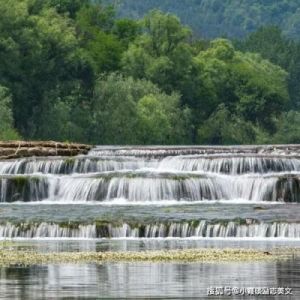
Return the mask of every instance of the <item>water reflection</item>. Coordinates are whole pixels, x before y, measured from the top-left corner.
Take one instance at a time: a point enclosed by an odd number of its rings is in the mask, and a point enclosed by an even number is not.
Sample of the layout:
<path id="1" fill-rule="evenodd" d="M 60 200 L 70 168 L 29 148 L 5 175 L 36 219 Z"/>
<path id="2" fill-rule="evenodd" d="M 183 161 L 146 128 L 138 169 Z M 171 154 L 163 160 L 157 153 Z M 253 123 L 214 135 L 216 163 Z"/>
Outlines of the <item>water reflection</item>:
<path id="1" fill-rule="evenodd" d="M 19 248 L 24 249 L 33 249 L 44 252 L 47 251 L 55 252 L 68 251 L 133 251 L 171 249 L 185 249 L 208 248 L 252 248 L 265 250 L 269 250 L 273 248 L 289 247 L 292 248 L 300 247 L 300 240 L 270 240 L 272 239 L 256 240 L 230 239 L 225 238 L 227 239 L 199 239 L 195 240 L 191 239 L 126 239 L 80 240 L 27 240 L 21 241 L 19 240 L 16 242 Z"/>
<path id="2" fill-rule="evenodd" d="M 206 299 L 206 289 L 210 286 L 259 287 L 276 287 L 287 286 L 293 288 L 293 297 L 285 297 L 284 299 L 300 299 L 300 259 L 279 262 L 239 263 L 206 264 L 200 263 L 195 264 L 161 263 L 121 263 L 97 265 L 56 265 L 2 268 L 0 272 L 0 289 L 1 299 L 29 299 L 96 298 L 105 298 L 110 297 L 118 299 L 122 297 L 133 298 L 169 297 L 188 298 L 193 297 Z M 268 299 L 283 299 L 278 297 L 268 297 Z M 230 297 L 230 299 L 242 299 L 242 297 Z"/>
<path id="3" fill-rule="evenodd" d="M 109 297 L 118 299 L 122 297 L 133 298 L 169 297 L 174 298 L 192 297 L 204 299 L 218 299 L 218 297 L 206 297 L 207 288 L 211 286 L 256 287 L 293 287 L 294 297 L 284 297 L 284 299 L 300 299 L 300 257 L 292 260 L 273 262 L 236 263 L 213 263 L 209 264 L 199 263 L 188 264 L 178 263 L 120 263 L 97 265 L 93 264 L 71 265 L 73 264 L 23 267 L 18 266 L 0 269 L 0 299 L 36 299 L 105 298 Z M 104 240 L 98 241 L 92 240 L 82 241 L 74 240 L 64 241 L 42 240 L 18 242 L 18 247 L 24 249 L 34 249 L 40 251 L 137 251 L 145 250 L 201 248 L 208 247 L 227 248 L 240 247 L 244 248 L 269 249 L 277 247 L 299 247 L 299 242 L 275 241 L 215 240 L 178 240 L 154 239 L 152 240 Z M 266 299 L 281 299 L 282 296 L 274 297 L 270 296 Z M 241 297 L 231 297 L 227 299 L 246 299 Z"/>

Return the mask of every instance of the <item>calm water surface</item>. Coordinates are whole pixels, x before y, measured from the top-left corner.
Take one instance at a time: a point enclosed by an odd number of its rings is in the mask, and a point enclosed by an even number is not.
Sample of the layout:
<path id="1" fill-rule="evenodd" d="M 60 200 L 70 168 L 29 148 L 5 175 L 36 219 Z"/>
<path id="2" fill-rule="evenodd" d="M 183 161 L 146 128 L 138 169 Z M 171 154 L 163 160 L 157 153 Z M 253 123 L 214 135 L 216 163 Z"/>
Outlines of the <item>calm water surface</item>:
<path id="1" fill-rule="evenodd" d="M 293 287 L 293 296 L 284 296 L 285 299 L 300 299 L 300 259 L 281 262 L 249 263 L 186 264 L 178 263 L 123 263 L 96 265 L 55 265 L 2 268 L 0 274 L 0 287 L 1 299 L 66 299 L 75 298 L 79 299 L 98 298 L 155 298 L 159 297 L 163 299 L 170 298 L 185 298 L 216 299 L 220 297 L 206 297 L 207 287 L 214 286 L 253 287 Z M 270 296 L 266 299 L 282 299 L 283 295 L 276 297 Z M 244 299 L 248 297 L 230 297 L 230 299 Z M 219 299 L 229 299 L 227 296 Z"/>
<path id="2" fill-rule="evenodd" d="M 135 299 L 149 299 L 153 298 L 168 299 L 181 299 L 185 298 L 206 299 L 256 299 L 252 297 L 207 297 L 207 288 L 212 286 L 251 287 L 292 287 L 294 296 L 260 297 L 264 299 L 300 299 L 300 258 L 296 258 L 284 261 L 241 263 L 139 263 L 106 263 L 101 265 L 91 264 L 71 264 L 22 267 L 18 266 L 4 268 L 0 269 L 0 299 L 84 299 L 107 298 L 118 299 L 122 298 Z M 228 241 L 208 240 L 204 241 L 182 240 L 150 240 L 80 241 L 30 241 L 18 242 L 20 248 L 29 248 L 41 251 L 105 251 L 109 250 L 120 251 L 135 251 L 151 249 L 181 249 L 202 247 L 235 247 L 269 249 L 280 247 L 297 247 L 300 243 L 280 241 L 275 242 L 257 241 Z"/>

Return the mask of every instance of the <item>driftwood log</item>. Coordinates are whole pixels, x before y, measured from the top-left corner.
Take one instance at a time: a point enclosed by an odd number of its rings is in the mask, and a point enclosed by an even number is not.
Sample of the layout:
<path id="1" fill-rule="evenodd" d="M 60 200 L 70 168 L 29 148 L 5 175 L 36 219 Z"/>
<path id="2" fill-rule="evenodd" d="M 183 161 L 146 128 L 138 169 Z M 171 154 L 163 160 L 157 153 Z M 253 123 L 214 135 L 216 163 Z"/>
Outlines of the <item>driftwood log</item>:
<path id="1" fill-rule="evenodd" d="M 9 159 L 13 159 L 25 157 L 38 156 L 73 156 L 81 154 L 87 154 L 92 147 L 93 146 L 83 144 L 69 143 L 65 143 L 50 141 L 4 141 L 0 141 L 0 160 Z"/>

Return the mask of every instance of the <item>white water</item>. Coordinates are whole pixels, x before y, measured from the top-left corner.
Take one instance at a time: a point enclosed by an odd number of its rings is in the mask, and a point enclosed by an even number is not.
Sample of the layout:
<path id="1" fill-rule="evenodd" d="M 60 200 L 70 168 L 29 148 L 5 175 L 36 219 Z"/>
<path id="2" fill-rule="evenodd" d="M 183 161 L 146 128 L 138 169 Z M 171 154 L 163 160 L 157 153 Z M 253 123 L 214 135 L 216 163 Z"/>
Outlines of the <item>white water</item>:
<path id="1" fill-rule="evenodd" d="M 134 147 L 103 147 L 93 149 L 89 155 L 70 158 L 57 157 L 45 158 L 27 158 L 0 162 L 0 202 L 5 203 L 9 202 L 20 203 L 24 202 L 61 203 L 85 203 L 109 205 L 164 205 L 205 202 L 250 203 L 259 203 L 264 201 L 268 203 L 300 202 L 300 156 L 287 152 L 288 146 L 277 149 L 272 146 L 264 148 L 248 147 Z M 284 151 L 289 154 L 283 156 Z"/>
<path id="2" fill-rule="evenodd" d="M 93 149 L 89 152 L 90 155 L 97 156 L 124 156 L 147 157 L 160 157 L 202 154 L 200 155 L 222 154 L 247 154 L 251 155 L 256 154 L 279 155 L 285 156 L 288 155 L 299 155 L 299 145 L 259 145 L 255 146 L 251 145 L 246 146 L 100 146 Z"/>
<path id="3" fill-rule="evenodd" d="M 294 223 L 267 223 L 240 225 L 234 222 L 229 222 L 226 224 L 211 224 L 206 221 L 201 221 L 196 225 L 185 223 L 157 224 L 131 226 L 126 223 L 120 226 L 115 226 L 110 224 L 99 226 L 95 224 L 85 225 L 80 225 L 75 228 L 70 228 L 56 224 L 41 223 L 39 224 L 24 224 L 16 225 L 9 223 L 0 226 L 0 239 L 11 238 L 61 238 L 84 239 L 107 238 L 253 238 L 300 239 L 300 224 Z"/>
<path id="4" fill-rule="evenodd" d="M 300 158 L 292 158 L 265 156 L 229 156 L 223 155 L 223 157 L 209 155 L 211 156 L 183 156 L 167 157 L 163 159 L 159 165 L 159 169 L 164 169 L 182 171 L 198 171 L 220 173 L 227 173 L 232 175 L 248 173 L 258 173 L 277 172 L 300 171 Z"/>
<path id="5" fill-rule="evenodd" d="M 291 175 L 287 174 L 271 174 L 267 176 L 255 175 L 231 176 L 223 175 L 180 173 L 176 176 L 172 173 L 140 173 L 104 173 L 81 176 L 77 175 L 59 176 L 34 174 L 33 176 L 7 176 L 0 179 L 0 202 L 31 201 L 59 201 L 63 202 L 110 201 L 117 199 L 125 199 L 130 202 L 171 201 L 232 200 L 236 199 L 255 202 L 265 201 L 276 202 L 290 201 L 295 202 L 299 201 L 300 182 L 298 174 Z"/>
<path id="6" fill-rule="evenodd" d="M 51 174 L 61 174 L 84 173 L 89 173 L 113 171 L 124 170 L 124 169 L 131 170 L 140 169 L 146 167 L 156 167 L 157 162 L 132 158 L 122 158 L 124 159 L 108 157 L 98 157 L 85 156 L 70 159 L 58 158 L 29 158 L 5 161 L 0 161 L 0 175 L 15 174 L 32 174 L 36 173 Z"/>
<path id="7" fill-rule="evenodd" d="M 63 199 L 63 201 L 108 201 L 112 199 L 126 199 L 131 202 L 142 201 L 177 200 L 183 200 L 196 201 L 208 199 L 212 200 L 231 199 L 243 199 L 255 201 L 260 201 L 267 200 L 271 201 L 282 200 L 277 197 L 276 185 L 278 180 L 276 177 L 264 178 L 241 178 L 223 177 L 191 178 L 179 180 L 175 179 L 157 178 L 138 178 L 116 177 L 108 180 L 104 178 L 97 179 L 77 178 L 63 178 L 57 183 L 56 194 L 52 195 L 52 199 Z"/>

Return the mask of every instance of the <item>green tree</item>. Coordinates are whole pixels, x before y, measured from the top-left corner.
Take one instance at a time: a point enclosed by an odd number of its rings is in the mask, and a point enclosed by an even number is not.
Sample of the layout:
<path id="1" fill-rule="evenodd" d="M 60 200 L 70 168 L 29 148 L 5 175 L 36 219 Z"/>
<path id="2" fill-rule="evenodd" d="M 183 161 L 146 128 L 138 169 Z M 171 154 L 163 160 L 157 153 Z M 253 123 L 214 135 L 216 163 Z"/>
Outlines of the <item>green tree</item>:
<path id="1" fill-rule="evenodd" d="M 280 114 L 289 101 L 286 78 L 287 74 L 284 70 L 266 60 L 263 60 L 258 54 L 244 53 L 236 51 L 229 40 L 219 39 L 212 42 L 210 48 L 202 52 L 197 56 L 196 61 L 199 67 L 199 73 L 208 91 L 209 98 L 204 97 L 198 100 L 202 103 L 202 106 L 209 116 L 222 102 L 232 114 L 240 115 L 244 119 L 260 126 L 272 133 L 275 129 L 274 118 Z"/>
<path id="2" fill-rule="evenodd" d="M 181 112 L 178 106 L 179 102 L 179 96 L 175 94 L 169 96 L 161 92 L 157 86 L 150 82 L 145 80 L 136 80 L 131 77 L 126 77 L 116 74 L 110 74 L 103 77 L 97 82 L 92 110 L 93 112 L 92 141 L 101 141 L 102 144 L 138 144 L 151 143 L 155 144 L 160 143 L 185 142 L 186 131 L 184 126 L 188 126 L 188 111 Z"/>
<path id="3" fill-rule="evenodd" d="M 189 28 L 183 25 L 176 16 L 156 10 L 150 11 L 142 20 L 116 19 L 114 8 L 103 5 L 102 1 L 54 0 L 0 0 L 0 128 L 3 139 L 18 137 L 14 127 L 26 138 L 66 140 L 105 144 L 152 144 L 211 143 L 222 144 L 277 141 L 297 141 L 297 131 L 290 127 L 298 125 L 298 111 L 284 112 L 289 109 L 298 110 L 300 101 L 300 89 L 298 84 L 300 77 L 300 44 L 283 36 L 287 29 L 298 32 L 297 16 L 299 12 L 293 13 L 283 32 L 275 27 L 262 28 L 234 46 L 229 40 L 219 39 L 208 41 L 196 39 Z M 238 35 L 255 29 L 255 22 L 268 15 L 261 7 L 267 7 L 272 10 L 269 21 L 280 14 L 278 7 L 291 11 L 290 2 L 296 12 L 294 0 L 274 5 L 273 0 L 264 1 L 256 0 L 254 6 L 247 1 L 236 2 L 212 0 L 200 0 L 203 11 L 211 11 L 215 20 L 237 26 L 241 23 L 241 29 L 231 34 Z M 175 2 L 177 9 L 182 10 L 182 2 Z M 191 7 L 196 7 L 196 1 L 190 0 Z M 201 13 L 204 21 L 211 22 Z M 138 5 L 147 6 L 151 1 Z M 227 14 L 234 12 L 230 20 Z M 226 21 L 222 20 L 225 13 Z"/>
<path id="4" fill-rule="evenodd" d="M 0 140 L 16 140 L 20 138 L 20 137 L 16 130 L 14 129 L 13 124 L 13 119 L 11 107 L 12 103 L 10 94 L 7 88 L 0 86 Z"/>
<path id="5" fill-rule="evenodd" d="M 192 32 L 186 27 L 182 25 L 177 17 L 154 10 L 149 13 L 141 22 L 143 34 L 136 39 L 134 43 L 130 45 L 128 50 L 124 55 L 122 60 L 124 73 L 135 78 L 144 78 L 151 81 L 170 94 L 173 90 L 180 90 L 182 85 L 189 77 L 192 61 L 192 50 L 187 42 Z"/>
<path id="6" fill-rule="evenodd" d="M 44 2 L 50 1 L 49 2 L 49 6 L 54 7 L 57 11 L 58 13 L 63 14 L 67 14 L 69 17 L 74 19 L 75 18 L 78 11 L 84 6 L 88 6 L 90 3 L 90 1 L 88 0 L 40 0 Z"/>
<path id="7" fill-rule="evenodd" d="M 63 97 L 61 95 L 60 90 L 52 90 L 45 93 L 45 97 L 47 100 L 47 104 L 42 107 L 42 114 L 44 118 L 37 130 L 37 136 L 41 139 L 47 140 L 48 139 L 60 141 L 66 141 L 83 142 L 87 143 L 90 142 L 89 130 L 92 120 L 90 116 L 91 112 L 90 101 L 84 101 L 85 96 L 81 94 L 81 89 L 78 87 L 73 90 L 71 94 Z"/>
<path id="8" fill-rule="evenodd" d="M 190 113 L 188 109 L 184 109 L 183 113 L 180 109 L 180 97 L 176 94 L 169 95 L 163 94 L 150 94 L 140 99 L 137 104 L 138 134 L 139 143 L 146 144 L 175 144 L 190 143 L 187 132 L 188 130 Z"/>
<path id="9" fill-rule="evenodd" d="M 282 67 L 289 73 L 288 78 L 288 85 L 291 102 L 290 103 L 289 108 L 296 109 L 300 109 L 300 88 L 299 84 L 300 76 L 300 43 L 290 39 L 283 35 L 282 30 L 275 26 L 267 26 L 259 29 L 241 41 L 236 41 L 237 46 L 241 51 L 245 51 L 259 53 L 264 58 L 269 60 L 273 63 Z"/>
<path id="10" fill-rule="evenodd" d="M 90 5 L 86 6 L 82 6 L 76 15 L 76 24 L 81 43 L 81 46 L 85 51 L 86 56 L 91 64 L 95 73 L 99 74 L 103 72 L 118 70 L 122 53 L 124 50 L 121 42 L 118 38 L 118 36 L 113 33 L 114 23 L 114 12 L 111 7 L 106 7 L 99 5 Z"/>
<path id="11" fill-rule="evenodd" d="M 139 23 L 136 21 L 129 19 L 117 19 L 114 25 L 113 32 L 121 42 L 124 49 L 124 50 L 128 50 L 129 44 L 133 42 L 137 37 L 140 33 L 141 29 Z"/>
<path id="12" fill-rule="evenodd" d="M 245 121 L 244 119 L 236 115 L 233 115 L 222 103 L 218 108 L 203 125 L 199 128 L 198 133 L 198 137 L 197 142 L 200 144 L 228 145 L 243 144 L 255 144 L 257 141 L 257 137 L 259 130 L 250 122 Z"/>
<path id="13" fill-rule="evenodd" d="M 62 97 L 70 93 L 78 83 L 84 83 L 90 71 L 89 64 L 81 54 L 76 36 L 75 28 L 70 20 L 64 16 L 58 14 L 54 8 L 45 7 L 37 5 L 33 7 L 39 0 L 24 0 L 16 1 L 10 0 L 6 1 L 0 0 L 0 58 L 3 63 L 0 67 L 0 82 L 11 90 L 13 102 L 13 110 L 17 128 L 25 136 L 30 138 L 37 137 L 37 131 L 44 118 L 43 112 L 49 104 L 44 94 L 54 89 L 60 91 Z"/>
<path id="14" fill-rule="evenodd" d="M 291 111 L 284 113 L 278 120 L 278 130 L 274 136 L 273 139 L 273 143 L 284 144 L 299 144 L 300 142 L 300 112 L 296 111 Z"/>
<path id="15" fill-rule="evenodd" d="M 208 38 L 214 38 L 224 36 L 232 38 L 240 38 L 258 29 L 259 27 L 272 24 L 278 26 L 284 31 L 285 35 L 298 39 L 300 35 L 299 17 L 300 13 L 299 4 L 299 0 L 237 0 L 163 0 L 149 0 L 145 1 L 127 0 L 118 1 L 114 0 L 102 0 L 106 3 L 112 4 L 117 3 L 116 7 L 121 17 L 140 18 L 153 9 L 157 9 L 177 15 L 181 19 L 183 23 L 189 25 L 194 31 L 196 35 Z"/>

